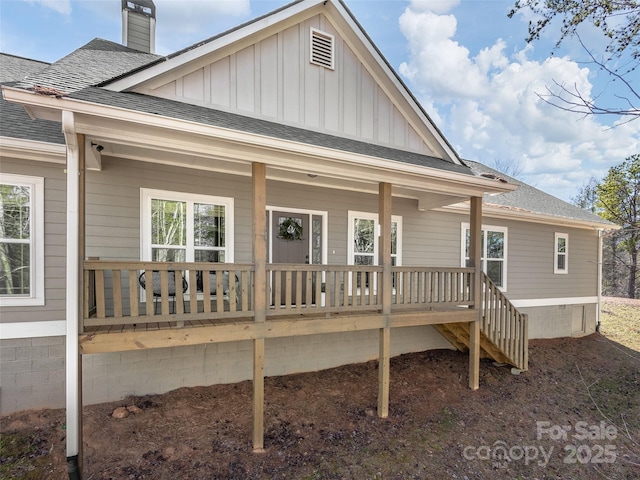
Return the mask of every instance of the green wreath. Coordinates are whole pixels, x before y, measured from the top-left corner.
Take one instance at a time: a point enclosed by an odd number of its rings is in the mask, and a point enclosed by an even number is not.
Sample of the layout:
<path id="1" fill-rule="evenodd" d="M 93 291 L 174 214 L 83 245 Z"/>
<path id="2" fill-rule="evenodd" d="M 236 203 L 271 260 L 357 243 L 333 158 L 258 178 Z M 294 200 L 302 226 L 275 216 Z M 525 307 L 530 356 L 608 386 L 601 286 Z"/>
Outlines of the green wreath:
<path id="1" fill-rule="evenodd" d="M 278 237 L 286 241 L 291 241 L 302 240 L 303 228 L 301 224 L 293 218 L 289 217 L 280 224 Z"/>

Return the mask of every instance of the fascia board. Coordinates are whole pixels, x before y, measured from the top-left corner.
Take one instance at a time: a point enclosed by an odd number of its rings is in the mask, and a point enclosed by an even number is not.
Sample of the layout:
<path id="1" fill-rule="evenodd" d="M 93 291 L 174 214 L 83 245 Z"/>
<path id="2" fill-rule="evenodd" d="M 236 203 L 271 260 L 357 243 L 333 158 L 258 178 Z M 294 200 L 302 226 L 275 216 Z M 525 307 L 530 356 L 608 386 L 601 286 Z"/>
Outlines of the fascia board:
<path id="1" fill-rule="evenodd" d="M 4 88 L 5 99 L 18 103 L 31 105 L 48 110 L 68 111 L 76 114 L 75 123 L 76 132 L 96 136 L 99 132 L 99 123 L 106 121 L 125 122 L 127 126 L 123 125 L 116 126 L 119 139 L 139 140 L 142 132 L 156 127 L 163 133 L 153 137 L 156 143 L 168 143 L 172 140 L 166 131 L 182 134 L 186 133 L 207 138 L 209 143 L 202 143 L 202 149 L 211 152 L 210 139 L 230 142 L 234 144 L 297 155 L 337 165 L 342 171 L 346 163 L 362 173 L 362 168 L 366 167 L 379 172 L 380 178 L 393 178 L 401 185 L 424 190 L 427 181 L 441 186 L 443 192 L 449 191 L 455 194 L 481 195 L 485 193 L 503 193 L 515 190 L 517 186 L 471 175 L 366 156 L 361 154 L 327 148 L 245 132 L 152 114 L 140 112 L 68 98 L 58 98 L 40 95 L 20 89 Z M 186 150 L 198 147 L 194 143 L 183 140 L 174 142 L 177 147 Z M 259 160 L 275 166 L 281 161 L 277 155 Z M 291 163 L 286 162 L 279 166 L 286 167 Z"/>
<path id="2" fill-rule="evenodd" d="M 519 210 L 509 210 L 505 208 L 494 207 L 483 203 L 483 216 L 508 220 L 559 226 L 592 230 L 594 229 L 615 230 L 620 229 L 620 226 L 603 222 L 594 222 L 575 219 Z M 453 212 L 463 214 L 468 214 L 468 203 L 464 202 L 444 207 L 436 210 L 446 212 Z"/>
<path id="3" fill-rule="evenodd" d="M 61 164 L 66 163 L 66 146 L 58 144 L 0 136 L 0 157 L 11 158 L 15 158 Z"/>
<path id="4" fill-rule="evenodd" d="M 341 19 L 347 23 L 351 30 L 366 49 L 371 57 L 375 59 L 377 65 L 385 74 L 387 78 L 393 85 L 395 91 L 399 93 L 411 108 L 413 112 L 427 128 L 436 140 L 440 148 L 457 164 L 463 165 L 458 155 L 444 138 L 443 134 L 437 129 L 431 120 L 417 103 L 417 100 L 408 92 L 407 87 L 399 81 L 395 72 L 391 70 L 386 61 L 382 58 L 380 53 L 373 46 L 370 39 L 363 34 L 362 29 L 353 19 L 351 15 L 345 9 L 341 2 L 337 1 L 331 1 L 332 5 L 340 15 Z M 346 42 L 349 38 L 349 32 L 345 32 L 335 21 L 332 23 L 336 29 L 340 31 Z M 393 99 L 395 96 L 393 92 L 387 89 L 383 89 L 388 96 Z M 362 64 L 368 67 L 368 61 L 360 57 Z M 358 50 L 352 43 L 351 48 L 358 56 Z M 410 121 L 413 127 L 419 132 L 421 129 Z M 380 78 L 375 73 L 370 71 L 375 78 Z M 427 139 L 423 139 L 428 144 L 432 143 Z M 396 105 L 402 111 L 403 109 Z M 327 17 L 332 20 L 331 16 Z"/>
<path id="5" fill-rule="evenodd" d="M 169 57 L 164 61 L 134 74 L 107 84 L 103 88 L 114 91 L 131 91 L 139 88 L 152 89 L 162 85 L 172 80 L 166 75 L 174 76 L 172 72 L 181 68 L 192 62 L 198 62 L 203 58 L 220 51 L 236 43 L 241 42 L 254 34 L 286 21 L 306 11 L 308 16 L 318 13 L 310 9 L 326 2 L 323 0 L 308 0 L 293 5 L 285 9 L 264 17 L 243 27 L 233 30 L 217 38 L 192 49 L 179 54 L 174 57 Z M 194 70 L 202 66 L 198 64 L 192 68 Z M 229 51 L 223 54 L 228 55 Z"/>

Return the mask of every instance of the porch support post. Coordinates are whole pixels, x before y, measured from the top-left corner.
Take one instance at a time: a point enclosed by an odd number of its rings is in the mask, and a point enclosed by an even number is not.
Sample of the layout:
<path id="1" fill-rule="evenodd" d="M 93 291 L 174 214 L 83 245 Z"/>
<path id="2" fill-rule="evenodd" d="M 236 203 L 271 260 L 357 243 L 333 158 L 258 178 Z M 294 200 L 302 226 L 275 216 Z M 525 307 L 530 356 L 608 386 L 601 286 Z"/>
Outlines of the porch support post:
<path id="1" fill-rule="evenodd" d="M 390 373 L 390 334 L 389 319 L 391 311 L 392 272 L 391 257 L 391 219 L 392 185 L 388 183 L 379 183 L 379 219 L 380 231 L 378 261 L 383 268 L 382 280 L 378 294 L 382 294 L 382 311 L 384 318 L 384 327 L 379 330 L 379 362 L 378 371 L 379 375 L 378 396 L 378 416 L 382 418 L 388 417 L 389 403 Z"/>
<path id="2" fill-rule="evenodd" d="M 84 136 L 76 134 L 74 113 L 66 111 L 62 111 L 62 125 L 67 147 L 66 176 L 67 203 L 66 228 L 66 392 L 66 451 L 68 475 L 71 480 L 81 479 L 82 473 L 82 359 L 79 349 L 79 336 L 82 320 L 83 292 L 84 226 Z"/>
<path id="3" fill-rule="evenodd" d="M 470 245 L 469 250 L 470 264 L 474 269 L 473 285 L 474 307 L 477 313 L 476 319 L 468 325 L 470 334 L 469 343 L 469 387 L 473 390 L 477 390 L 479 386 L 480 346 L 480 324 L 482 312 L 482 264 L 481 259 L 482 221 L 482 197 L 471 197 L 470 216 Z"/>
<path id="4" fill-rule="evenodd" d="M 252 163 L 252 177 L 253 251 L 254 277 L 254 322 L 265 322 L 267 305 L 266 292 L 267 279 L 266 274 L 267 247 L 266 234 L 266 165 L 261 163 Z M 264 448 L 264 362 L 265 338 L 255 338 L 254 343 L 253 384 L 253 447 L 255 452 L 261 452 Z"/>

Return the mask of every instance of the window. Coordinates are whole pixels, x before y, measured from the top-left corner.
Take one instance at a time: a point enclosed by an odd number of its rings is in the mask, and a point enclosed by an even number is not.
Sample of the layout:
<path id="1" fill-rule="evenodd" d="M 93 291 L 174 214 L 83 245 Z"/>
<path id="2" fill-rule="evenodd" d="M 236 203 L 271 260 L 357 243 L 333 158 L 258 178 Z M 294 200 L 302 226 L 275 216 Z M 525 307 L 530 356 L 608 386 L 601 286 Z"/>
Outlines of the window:
<path id="1" fill-rule="evenodd" d="M 44 290 L 44 178 L 5 174 L 0 175 L 0 306 L 45 305 Z"/>
<path id="2" fill-rule="evenodd" d="M 146 189 L 141 189 L 142 246 L 142 260 L 165 262 L 233 262 L 233 199 Z"/>
<path id="3" fill-rule="evenodd" d="M 313 28 L 310 31 L 311 36 L 310 49 L 310 62 L 315 65 L 321 66 L 333 70 L 334 68 L 334 36 L 320 31 Z"/>
<path id="4" fill-rule="evenodd" d="M 554 274 L 568 274 L 568 234 L 562 233 L 555 233 L 554 249 L 555 253 L 554 258 Z"/>
<path id="5" fill-rule="evenodd" d="M 483 226 L 482 230 L 481 249 L 481 255 L 482 269 L 488 276 L 501 290 L 506 291 L 507 285 L 507 237 L 508 229 L 505 227 L 493 226 Z M 469 224 L 462 224 L 463 238 L 462 266 L 467 266 L 469 259 L 470 237 L 470 229 Z"/>
<path id="6" fill-rule="evenodd" d="M 378 215 L 371 213 L 350 211 L 348 215 L 350 228 L 348 233 L 349 251 L 349 264 L 354 265 L 378 265 Z M 402 218 L 398 216 L 392 216 L 391 229 L 391 249 L 392 265 L 401 265 L 401 232 Z"/>

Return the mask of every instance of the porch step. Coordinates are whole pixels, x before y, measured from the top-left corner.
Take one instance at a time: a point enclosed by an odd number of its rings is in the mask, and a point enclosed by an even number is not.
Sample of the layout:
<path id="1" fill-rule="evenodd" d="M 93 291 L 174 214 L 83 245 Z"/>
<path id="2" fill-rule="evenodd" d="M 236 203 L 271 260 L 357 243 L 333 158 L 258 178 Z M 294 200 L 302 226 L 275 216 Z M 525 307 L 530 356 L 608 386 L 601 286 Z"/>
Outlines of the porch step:
<path id="1" fill-rule="evenodd" d="M 469 323 L 450 323 L 446 324 L 433 325 L 437 331 L 455 347 L 462 352 L 468 352 L 469 348 L 470 332 Z M 496 345 L 482 332 L 480 332 L 480 345 L 481 349 L 480 354 L 480 358 L 490 358 L 499 363 L 507 364 L 518 367 L 516 360 L 512 359 Z"/>

